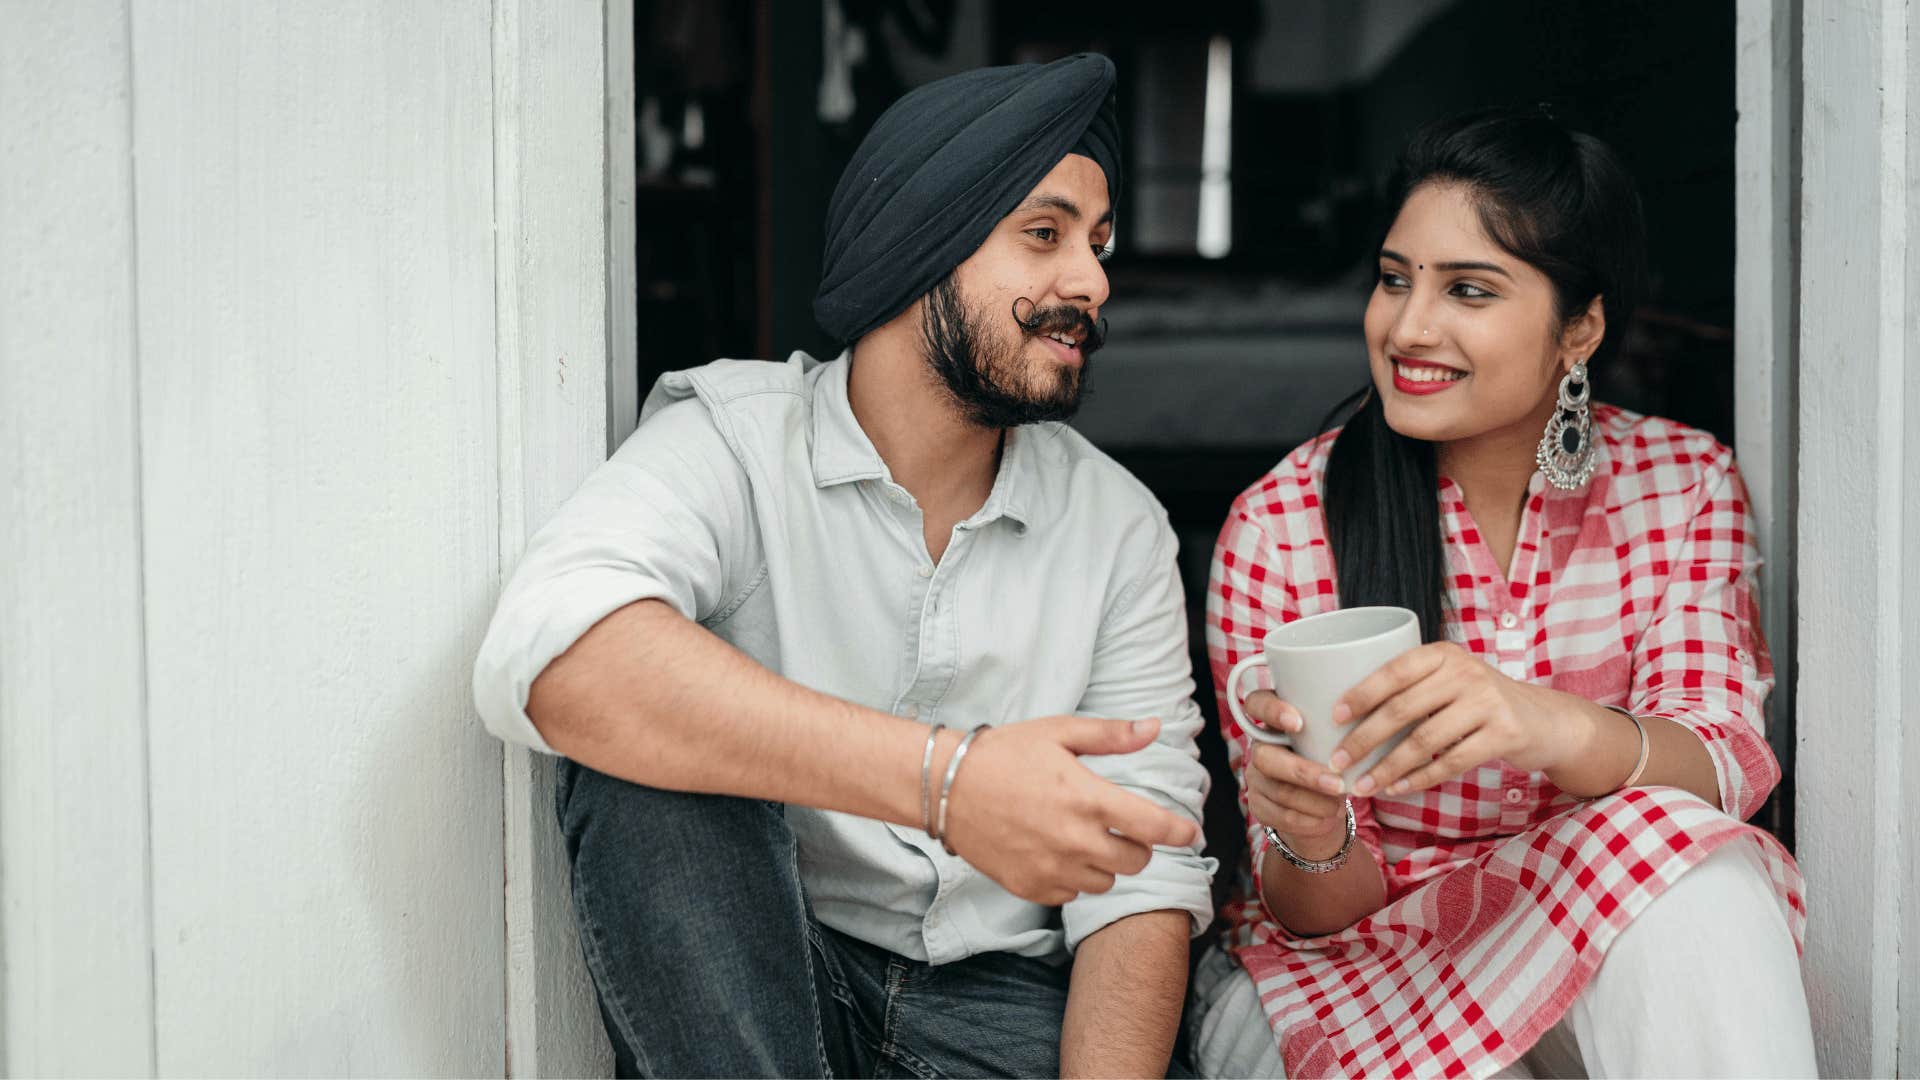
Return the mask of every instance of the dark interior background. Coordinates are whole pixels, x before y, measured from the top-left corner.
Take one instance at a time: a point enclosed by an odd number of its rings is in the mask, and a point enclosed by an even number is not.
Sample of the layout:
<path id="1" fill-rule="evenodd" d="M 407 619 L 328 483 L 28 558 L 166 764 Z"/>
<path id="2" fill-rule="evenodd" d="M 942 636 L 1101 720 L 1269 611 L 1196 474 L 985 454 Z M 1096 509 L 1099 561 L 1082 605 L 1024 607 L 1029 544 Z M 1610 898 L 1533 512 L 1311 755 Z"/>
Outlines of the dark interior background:
<path id="1" fill-rule="evenodd" d="M 823 210 L 844 163 L 879 111 L 908 88 L 966 68 L 1102 51 L 1117 63 L 1129 189 L 1118 210 L 1108 346 L 1092 365 L 1091 396 L 1075 426 L 1147 482 L 1167 507 L 1181 539 L 1201 708 L 1214 718 L 1199 620 L 1210 549 L 1232 497 L 1318 428 L 1329 407 L 1366 378 L 1359 326 L 1380 215 L 1378 184 L 1408 134 L 1426 120 L 1482 104 L 1538 104 L 1612 144 L 1639 179 L 1649 222 L 1653 290 L 1619 362 L 1595 373 L 1599 398 L 1702 427 L 1732 443 L 1734 8 L 1730 0 L 1678 3 L 1662 0 L 1239 0 L 1174 6 L 1016 0 L 636 0 L 639 382 L 643 395 L 659 373 L 725 356 L 782 358 L 794 349 L 833 354 L 809 309 L 821 263 Z M 1209 846 L 1231 868 L 1243 847 L 1222 745 L 1211 725 L 1202 749 L 1215 775 Z M 1791 843 L 1787 784 L 1762 820 Z M 1201 190 L 1209 185 L 1228 215 L 1200 229 Z M 1207 162 L 1202 148 L 1209 123 L 1226 138 L 1228 160 Z M 1777 732 L 1777 751 L 1790 769 L 1790 744 Z"/>

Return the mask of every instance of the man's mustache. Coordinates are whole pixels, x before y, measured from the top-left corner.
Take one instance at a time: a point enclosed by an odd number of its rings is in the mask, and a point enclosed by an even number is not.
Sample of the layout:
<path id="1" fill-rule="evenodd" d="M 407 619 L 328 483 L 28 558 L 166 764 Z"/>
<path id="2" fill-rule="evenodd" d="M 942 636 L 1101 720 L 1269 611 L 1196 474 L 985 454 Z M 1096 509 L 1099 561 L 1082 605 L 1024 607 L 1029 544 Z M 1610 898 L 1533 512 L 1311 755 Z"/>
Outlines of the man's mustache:
<path id="1" fill-rule="evenodd" d="M 1028 298 L 1020 297 L 1013 302 L 1012 313 L 1015 322 L 1028 334 L 1034 336 L 1056 333 L 1072 334 L 1076 336 L 1082 356 L 1089 357 L 1104 346 L 1107 336 L 1107 320 L 1103 317 L 1097 323 L 1083 311 L 1070 305 L 1063 305 L 1042 309 Z M 1024 309 L 1026 317 L 1021 317 Z"/>

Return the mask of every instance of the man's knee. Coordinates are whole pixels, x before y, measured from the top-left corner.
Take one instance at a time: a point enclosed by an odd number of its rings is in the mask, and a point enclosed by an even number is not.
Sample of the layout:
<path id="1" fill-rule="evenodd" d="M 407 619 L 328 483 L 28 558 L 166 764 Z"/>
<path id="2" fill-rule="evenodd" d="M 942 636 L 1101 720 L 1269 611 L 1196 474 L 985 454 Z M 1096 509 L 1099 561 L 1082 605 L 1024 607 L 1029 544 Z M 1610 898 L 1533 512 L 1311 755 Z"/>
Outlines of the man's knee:
<path id="1" fill-rule="evenodd" d="M 716 854 L 735 844 L 784 839 L 784 807 L 759 800 L 669 790 L 623 781 L 564 758 L 557 762 L 556 811 L 570 858 L 577 858 L 599 835 L 608 837 L 617 853 L 643 858 L 688 857 L 713 865 Z"/>

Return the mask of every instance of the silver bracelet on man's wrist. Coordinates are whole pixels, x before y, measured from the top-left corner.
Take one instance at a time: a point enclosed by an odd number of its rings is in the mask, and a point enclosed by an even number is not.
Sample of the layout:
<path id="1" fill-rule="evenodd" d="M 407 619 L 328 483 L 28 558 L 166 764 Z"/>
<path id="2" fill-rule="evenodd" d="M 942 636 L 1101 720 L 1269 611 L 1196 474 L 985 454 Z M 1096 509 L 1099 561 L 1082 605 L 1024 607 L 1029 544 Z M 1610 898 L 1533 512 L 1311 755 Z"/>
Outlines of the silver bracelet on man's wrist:
<path id="1" fill-rule="evenodd" d="M 1330 873 L 1343 867 L 1349 859 L 1357 831 L 1357 824 L 1351 798 L 1344 799 L 1344 837 L 1340 849 L 1330 858 L 1323 860 L 1312 860 L 1304 858 L 1292 850 L 1272 827 L 1264 827 L 1269 849 L 1275 850 L 1292 866 L 1306 873 L 1317 874 Z"/>
<path id="2" fill-rule="evenodd" d="M 947 812 L 951 789 L 960 766 L 974 740 L 992 725 L 982 723 L 972 728 L 959 742 L 948 764 L 938 802 L 935 836 L 949 855 L 958 855 L 947 837 Z"/>
<path id="3" fill-rule="evenodd" d="M 921 766 L 921 800 L 923 824 L 923 829 L 932 839 L 940 839 L 934 819 L 934 807 L 931 768 L 938 734 L 947 727 L 944 723 L 934 723 L 929 730 L 923 751 L 923 758 Z"/>

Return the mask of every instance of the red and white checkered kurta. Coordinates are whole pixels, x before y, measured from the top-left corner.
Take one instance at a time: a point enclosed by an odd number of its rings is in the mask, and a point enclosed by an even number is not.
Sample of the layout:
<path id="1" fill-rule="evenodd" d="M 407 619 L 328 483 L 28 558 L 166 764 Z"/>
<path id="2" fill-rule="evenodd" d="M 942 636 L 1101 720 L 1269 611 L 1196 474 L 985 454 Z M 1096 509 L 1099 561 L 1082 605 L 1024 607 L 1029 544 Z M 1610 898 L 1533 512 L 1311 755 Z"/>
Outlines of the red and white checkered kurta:
<path id="1" fill-rule="evenodd" d="M 1757 555 L 1747 497 L 1729 451 L 1701 431 L 1603 406 L 1593 410 L 1600 464 L 1587 487 L 1564 493 L 1533 476 L 1509 575 L 1494 563 L 1454 483 L 1442 477 L 1439 493 L 1449 572 L 1449 636 L 1512 677 L 1682 724 L 1699 734 L 1716 765 L 1724 814 L 1678 788 L 1640 788 L 1588 802 L 1561 792 L 1542 775 L 1496 761 L 1423 793 L 1354 800 L 1362 844 L 1384 868 L 1387 906 L 1342 932 L 1296 939 L 1267 913 L 1243 864 L 1227 942 L 1258 987 L 1290 1077 L 1488 1075 L 1516 1059 L 1565 1013 L 1621 930 L 1665 888 L 1723 843 L 1744 839 L 1759 845 L 1797 943 L 1806 923 L 1800 875 L 1790 855 L 1769 834 L 1740 822 L 1759 810 L 1780 772 L 1760 729 L 1772 673 L 1753 598 Z M 1299 448 L 1237 500 L 1217 544 L 1210 579 L 1207 638 L 1216 695 L 1233 663 L 1256 650 L 1269 627 L 1340 606 L 1319 496 L 1331 434 Z M 1221 723 L 1237 774 L 1249 744 L 1223 703 Z M 1264 835 L 1248 814 L 1249 844 L 1264 846 Z"/>

